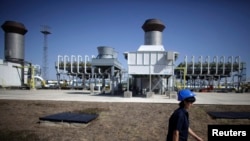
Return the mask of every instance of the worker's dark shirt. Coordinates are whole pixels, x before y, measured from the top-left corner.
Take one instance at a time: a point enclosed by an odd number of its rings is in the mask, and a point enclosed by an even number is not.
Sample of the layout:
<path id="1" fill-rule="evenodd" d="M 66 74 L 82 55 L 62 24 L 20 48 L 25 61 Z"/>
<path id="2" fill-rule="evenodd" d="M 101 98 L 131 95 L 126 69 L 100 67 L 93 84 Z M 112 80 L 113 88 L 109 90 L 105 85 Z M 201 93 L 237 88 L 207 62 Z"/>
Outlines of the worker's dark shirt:
<path id="1" fill-rule="evenodd" d="M 179 141 L 187 141 L 188 137 L 189 120 L 189 115 L 187 111 L 185 111 L 187 110 L 183 108 L 179 108 L 174 111 L 174 112 L 171 116 L 169 120 L 169 125 L 168 130 L 167 141 L 172 141 L 173 139 L 173 134 L 174 130 L 178 130 L 179 132 Z"/>

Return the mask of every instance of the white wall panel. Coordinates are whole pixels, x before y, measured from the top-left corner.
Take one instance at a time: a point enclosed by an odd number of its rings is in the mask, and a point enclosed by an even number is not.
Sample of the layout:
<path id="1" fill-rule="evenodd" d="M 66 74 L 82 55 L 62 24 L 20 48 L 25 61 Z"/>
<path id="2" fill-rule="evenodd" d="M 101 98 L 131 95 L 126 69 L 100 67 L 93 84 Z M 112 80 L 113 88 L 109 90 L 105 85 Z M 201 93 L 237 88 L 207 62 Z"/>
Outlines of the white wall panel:
<path id="1" fill-rule="evenodd" d="M 156 74 L 167 75 L 171 75 L 172 73 L 172 66 L 160 65 L 156 65 L 152 66 L 152 69 L 151 74 Z"/>
<path id="2" fill-rule="evenodd" d="M 20 66 L 19 64 L 9 63 L 3 63 L 5 64 L 0 64 L 0 85 L 4 87 L 17 86 L 21 86 L 21 70 L 20 68 L 16 68 L 12 66 Z"/>
<path id="3" fill-rule="evenodd" d="M 137 53 L 137 65 L 143 65 L 143 53 Z"/>
<path id="4" fill-rule="evenodd" d="M 162 65 L 166 64 L 166 60 L 167 62 L 166 58 L 163 53 L 158 53 L 157 62 L 158 65 Z"/>
<path id="5" fill-rule="evenodd" d="M 144 52 L 144 65 L 149 65 L 150 58 L 150 54 L 146 52 L 145 54 Z"/>
<path id="6" fill-rule="evenodd" d="M 157 60 L 157 53 L 154 52 L 154 54 L 152 51 L 151 56 L 151 65 L 152 65 L 156 64 Z"/>
<path id="7" fill-rule="evenodd" d="M 172 75 L 173 73 L 173 67 L 171 61 L 167 60 L 166 52 L 138 52 L 134 53 L 129 53 L 128 58 L 129 62 L 128 66 L 128 70 L 129 74 L 148 75 L 148 74 L 159 75 Z"/>
<path id="8" fill-rule="evenodd" d="M 128 65 L 135 65 L 136 63 L 136 53 L 128 53 Z"/>
<path id="9" fill-rule="evenodd" d="M 171 75 L 173 73 L 172 70 L 172 66 L 158 65 L 154 65 L 156 66 L 129 66 L 129 74 L 135 74 L 142 75 L 146 74 L 149 75 L 147 74 L 162 75 Z"/>
<path id="10" fill-rule="evenodd" d="M 138 75 L 145 74 L 149 74 L 149 66 L 129 66 L 128 73 L 131 74 L 140 74 Z"/>

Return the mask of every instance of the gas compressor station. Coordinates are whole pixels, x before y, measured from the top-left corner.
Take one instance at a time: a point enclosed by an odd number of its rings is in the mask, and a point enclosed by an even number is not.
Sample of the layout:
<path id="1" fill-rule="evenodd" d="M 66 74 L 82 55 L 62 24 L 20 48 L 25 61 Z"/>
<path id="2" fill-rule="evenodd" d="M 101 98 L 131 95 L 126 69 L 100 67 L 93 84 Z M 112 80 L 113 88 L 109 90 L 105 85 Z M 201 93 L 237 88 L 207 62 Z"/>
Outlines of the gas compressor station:
<path id="1" fill-rule="evenodd" d="M 73 55 L 71 54 L 55 56 L 55 62 L 56 76 L 57 80 L 46 80 L 41 72 L 43 68 L 25 59 L 25 35 L 28 31 L 23 23 L 12 21 L 6 21 L 1 26 L 4 32 L 4 58 L 0 60 L 0 87 L 3 89 L 55 89 L 73 89 L 88 90 L 91 92 L 96 91 L 99 93 L 107 93 L 113 95 L 123 95 L 124 97 L 143 96 L 150 97 L 156 94 L 162 95 L 172 93 L 184 88 L 189 88 L 194 91 L 205 92 L 245 92 L 249 91 L 250 85 L 246 77 L 246 62 L 242 61 L 240 56 L 186 56 L 180 64 L 176 65 L 176 60 L 180 59 L 178 51 L 167 51 L 162 43 L 163 30 L 167 27 L 158 19 L 146 19 L 141 27 L 144 32 L 144 44 L 133 51 L 124 52 L 123 55 L 127 62 L 127 69 L 123 69 L 123 66 L 118 59 L 118 53 L 114 47 L 98 45 L 96 55 Z M 187 58 L 191 57 L 191 61 Z"/>

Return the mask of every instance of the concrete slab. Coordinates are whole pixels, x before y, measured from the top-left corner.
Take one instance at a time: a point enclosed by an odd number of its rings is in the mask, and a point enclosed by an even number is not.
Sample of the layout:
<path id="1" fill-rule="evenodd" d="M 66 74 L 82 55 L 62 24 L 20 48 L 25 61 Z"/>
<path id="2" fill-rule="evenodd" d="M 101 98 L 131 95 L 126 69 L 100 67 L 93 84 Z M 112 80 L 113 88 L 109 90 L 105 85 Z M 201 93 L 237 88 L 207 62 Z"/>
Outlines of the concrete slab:
<path id="1" fill-rule="evenodd" d="M 146 94 L 146 98 L 151 98 L 155 95 L 154 92 L 147 92 Z"/>
<path id="2" fill-rule="evenodd" d="M 132 92 L 128 91 L 125 91 L 124 93 L 124 97 L 127 98 L 132 98 Z"/>
<path id="3" fill-rule="evenodd" d="M 0 99 L 24 100 L 42 100 L 65 101 L 74 101 L 97 102 L 128 102 L 151 103 L 178 103 L 180 102 L 175 99 L 170 99 L 165 95 L 155 95 L 151 98 L 139 97 L 124 98 L 123 94 L 119 96 L 108 95 L 104 95 L 100 94 L 96 91 L 92 94 L 91 95 L 89 91 L 77 90 L 0 90 Z M 195 104 L 211 104 L 234 105 L 250 105 L 250 93 L 195 93 L 197 94 L 196 99 L 197 97 L 197 102 L 196 100 Z"/>

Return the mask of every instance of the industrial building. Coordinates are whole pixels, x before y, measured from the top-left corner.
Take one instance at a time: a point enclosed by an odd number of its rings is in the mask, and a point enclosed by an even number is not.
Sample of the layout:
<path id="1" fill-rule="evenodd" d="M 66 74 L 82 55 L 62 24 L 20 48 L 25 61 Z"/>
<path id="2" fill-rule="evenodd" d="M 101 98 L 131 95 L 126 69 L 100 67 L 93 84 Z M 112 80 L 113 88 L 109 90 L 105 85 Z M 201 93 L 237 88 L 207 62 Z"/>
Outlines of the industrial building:
<path id="1" fill-rule="evenodd" d="M 249 90 L 249 84 L 246 83 L 246 63 L 241 60 L 239 56 L 214 56 L 213 58 L 209 56 L 198 56 L 198 59 L 191 55 L 191 62 L 186 56 L 180 64 L 176 65 L 176 60 L 178 59 L 179 53 L 175 51 L 166 51 L 162 42 L 163 31 L 167 27 L 158 19 L 147 19 L 142 26 L 144 33 L 144 44 L 139 46 L 137 50 L 125 52 L 123 54 L 127 62 L 128 67 L 125 71 L 118 59 L 118 52 L 113 48 L 109 46 L 97 46 L 98 55 L 58 55 L 55 64 L 57 81 L 45 80 L 41 74 L 42 71 L 39 65 L 35 65 L 25 59 L 25 35 L 28 31 L 23 24 L 15 21 L 6 21 L 2 26 L 5 35 L 4 50 L 4 59 L 0 59 L 0 87 L 3 88 L 30 88 L 28 89 L 43 88 L 72 89 L 88 89 L 92 94 L 95 89 L 102 93 L 109 93 L 113 95 L 121 94 L 125 97 L 142 96 L 151 97 L 155 94 L 168 94 L 183 88 L 189 88 L 195 91 L 239 91 L 245 91 Z"/>

